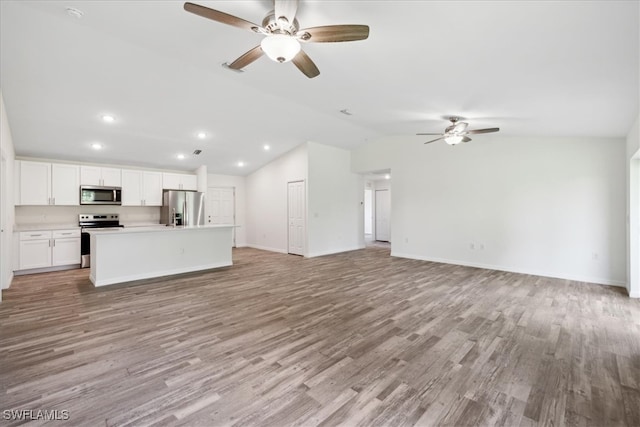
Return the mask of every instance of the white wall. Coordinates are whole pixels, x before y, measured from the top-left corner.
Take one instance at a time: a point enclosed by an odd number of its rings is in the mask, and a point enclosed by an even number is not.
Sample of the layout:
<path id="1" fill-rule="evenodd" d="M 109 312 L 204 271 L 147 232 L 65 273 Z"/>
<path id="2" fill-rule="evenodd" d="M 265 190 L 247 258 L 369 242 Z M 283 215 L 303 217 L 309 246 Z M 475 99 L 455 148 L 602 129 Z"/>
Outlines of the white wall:
<path id="1" fill-rule="evenodd" d="M 273 251 L 287 253 L 287 183 L 291 181 L 303 180 L 307 181 L 308 162 L 307 155 L 308 149 L 305 143 L 288 152 L 255 172 L 246 177 L 246 216 L 247 230 L 246 241 L 248 246 Z"/>
<path id="2" fill-rule="evenodd" d="M 5 169 L 0 174 L 3 180 L 0 191 L 0 202 L 2 205 L 2 212 L 4 216 L 3 230 L 0 236 L 0 289 L 5 289 L 10 286 L 13 275 L 12 267 L 13 263 L 13 257 L 12 252 L 13 244 L 12 240 L 14 223 L 14 185 L 13 181 L 14 173 L 15 152 L 10 127 L 4 102 L 1 91 L 0 93 L 0 155 L 5 161 L 1 163 Z M 0 291 L 0 302 L 3 297 Z"/>
<path id="3" fill-rule="evenodd" d="M 307 256 L 312 257 L 364 248 L 364 181 L 361 175 L 351 173 L 351 151 L 316 143 L 308 142 L 308 184 L 307 188 L 308 214 L 307 228 L 308 232 L 308 247 Z"/>
<path id="4" fill-rule="evenodd" d="M 423 145 L 423 139 L 418 137 L 388 137 L 353 151 L 353 171 L 360 172 L 390 168 L 393 172 L 392 215 L 392 255 L 592 282 L 623 286 L 625 282 L 625 172 L 622 166 L 625 160 L 625 145 L 623 139 L 535 138 L 512 138 L 485 135 L 474 138 L 474 142 L 453 147 L 442 143 Z"/>
<path id="5" fill-rule="evenodd" d="M 640 114 L 631 129 L 627 137 L 626 144 L 627 184 L 627 247 L 627 288 L 629 295 L 636 298 L 640 298 Z"/>
<path id="6" fill-rule="evenodd" d="M 233 187 L 235 190 L 235 213 L 236 223 L 239 227 L 236 230 L 236 247 L 242 247 L 247 246 L 246 195 L 245 177 L 241 176 L 220 175 L 214 174 L 208 174 L 207 181 L 209 187 Z"/>

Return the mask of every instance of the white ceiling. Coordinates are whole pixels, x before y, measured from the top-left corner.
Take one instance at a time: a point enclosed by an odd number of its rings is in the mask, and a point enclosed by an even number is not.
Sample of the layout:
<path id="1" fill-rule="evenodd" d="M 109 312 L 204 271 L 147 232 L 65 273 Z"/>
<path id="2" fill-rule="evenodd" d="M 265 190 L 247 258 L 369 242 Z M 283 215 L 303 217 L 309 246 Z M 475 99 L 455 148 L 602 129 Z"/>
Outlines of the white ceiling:
<path id="1" fill-rule="evenodd" d="M 454 114 L 469 118 L 472 128 L 499 126 L 503 135 L 624 137 L 638 113 L 639 96 L 640 16 L 639 1 L 301 1 L 298 16 L 301 27 L 335 24 L 366 24 L 371 27 L 369 40 L 349 43 L 307 44 L 303 46 L 322 72 L 316 79 L 308 79 L 291 64 L 277 64 L 264 57 L 247 67 L 245 73 L 235 73 L 221 67 L 260 43 L 261 36 L 186 13 L 179 1 L 1 1 L 1 85 L 17 155 L 190 170 L 205 163 L 211 173 L 245 175 L 304 141 L 314 141 L 350 149 L 380 136 L 442 131 L 446 125 L 442 117 Z M 194 2 L 259 23 L 271 7 L 271 0 Z M 71 18 L 64 10 L 68 5 L 84 11 L 83 19 Z M 118 118 L 109 126 L 99 119 L 105 112 Z M 89 147 L 92 142 L 101 141 L 106 148 L 98 153 Z M 194 136 L 200 129 L 211 135 L 203 142 Z M 190 155 L 182 162 L 174 157 L 180 152 Z M 197 148 L 204 150 L 197 158 L 189 154 Z M 338 111 L 346 108 L 354 114 L 348 117 Z M 266 142 L 273 148 L 267 153 L 261 148 Z M 243 169 L 235 165 L 241 160 L 247 163 Z"/>

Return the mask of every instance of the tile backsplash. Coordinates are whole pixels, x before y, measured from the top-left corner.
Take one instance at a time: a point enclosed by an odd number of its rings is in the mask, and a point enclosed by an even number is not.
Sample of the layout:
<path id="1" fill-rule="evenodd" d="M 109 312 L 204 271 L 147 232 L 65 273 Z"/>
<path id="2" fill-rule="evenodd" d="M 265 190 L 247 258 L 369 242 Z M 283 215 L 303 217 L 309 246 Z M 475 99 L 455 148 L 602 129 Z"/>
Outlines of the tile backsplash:
<path id="1" fill-rule="evenodd" d="M 109 214 L 116 213 L 120 215 L 120 221 L 123 225 L 137 223 L 159 223 L 160 219 L 160 207 L 154 207 L 142 206 L 144 207 L 120 206 L 96 206 L 87 205 L 83 206 L 15 206 L 15 222 L 17 226 L 22 225 L 70 224 L 77 224 L 79 214 Z"/>

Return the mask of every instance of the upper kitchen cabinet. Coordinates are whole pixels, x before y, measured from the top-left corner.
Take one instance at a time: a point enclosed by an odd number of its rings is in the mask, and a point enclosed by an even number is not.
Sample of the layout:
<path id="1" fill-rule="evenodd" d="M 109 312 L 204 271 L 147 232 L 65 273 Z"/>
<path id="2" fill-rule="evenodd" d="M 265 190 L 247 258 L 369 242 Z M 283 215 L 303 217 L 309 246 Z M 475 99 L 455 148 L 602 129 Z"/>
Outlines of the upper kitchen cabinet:
<path id="1" fill-rule="evenodd" d="M 162 206 L 162 173 L 158 172 L 135 170 L 128 170 L 122 169 L 122 206 Z"/>
<path id="2" fill-rule="evenodd" d="M 23 161 L 16 161 L 16 173 L 18 193 L 16 200 L 18 205 L 60 205 L 75 206 L 79 205 L 79 195 L 80 169 L 78 165 Z"/>
<path id="3" fill-rule="evenodd" d="M 52 164 L 52 178 L 51 182 L 52 194 L 52 204 L 56 205 L 79 206 L 80 167 L 78 165 L 64 164 Z"/>
<path id="4" fill-rule="evenodd" d="M 121 169 L 116 168 L 112 168 L 92 166 L 83 166 L 81 168 L 81 185 L 94 186 L 121 187 L 122 182 L 121 177 Z"/>
<path id="5" fill-rule="evenodd" d="M 21 205 L 49 205 L 51 201 L 51 164 L 47 163 L 26 161 L 15 161 L 16 180 L 18 189 L 18 194 L 16 198 L 16 204 Z"/>
<path id="6" fill-rule="evenodd" d="M 188 174 L 168 173 L 162 173 L 162 183 L 163 189 L 178 190 L 184 190 L 197 191 L 197 175 Z"/>

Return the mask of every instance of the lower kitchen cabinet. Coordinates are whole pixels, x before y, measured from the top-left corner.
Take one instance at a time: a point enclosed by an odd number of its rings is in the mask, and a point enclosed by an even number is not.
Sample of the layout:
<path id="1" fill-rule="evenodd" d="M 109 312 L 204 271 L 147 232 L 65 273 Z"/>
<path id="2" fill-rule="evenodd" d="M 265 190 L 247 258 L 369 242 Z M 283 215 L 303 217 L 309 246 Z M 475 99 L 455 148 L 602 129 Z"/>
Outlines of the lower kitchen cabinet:
<path id="1" fill-rule="evenodd" d="M 73 230 L 36 231 L 20 233 L 19 252 L 19 269 L 24 270 L 80 264 L 81 256 L 80 229 L 71 229 Z"/>

